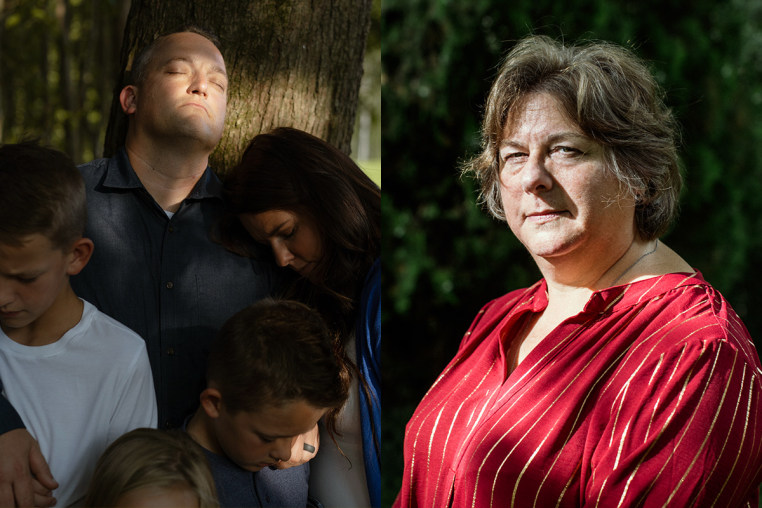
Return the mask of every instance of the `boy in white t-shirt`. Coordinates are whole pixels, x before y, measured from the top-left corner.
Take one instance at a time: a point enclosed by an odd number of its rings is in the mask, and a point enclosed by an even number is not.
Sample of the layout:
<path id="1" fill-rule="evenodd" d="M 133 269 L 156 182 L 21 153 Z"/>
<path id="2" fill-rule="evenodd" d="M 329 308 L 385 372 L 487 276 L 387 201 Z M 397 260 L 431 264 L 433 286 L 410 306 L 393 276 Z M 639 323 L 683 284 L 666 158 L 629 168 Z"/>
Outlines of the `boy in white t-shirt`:
<path id="1" fill-rule="evenodd" d="M 77 273 L 87 264 L 93 249 L 92 241 L 83 237 L 86 218 L 85 189 L 80 173 L 69 158 L 59 151 L 29 143 L 0 146 L 0 375 L 2 379 L 2 394 L 16 410 L 26 428 L 37 441 L 59 487 L 53 492 L 60 506 L 69 506 L 84 494 L 98 457 L 114 439 L 136 427 L 156 427 L 156 403 L 151 372 L 144 341 L 136 334 L 75 295 L 69 283 L 69 277 Z"/>

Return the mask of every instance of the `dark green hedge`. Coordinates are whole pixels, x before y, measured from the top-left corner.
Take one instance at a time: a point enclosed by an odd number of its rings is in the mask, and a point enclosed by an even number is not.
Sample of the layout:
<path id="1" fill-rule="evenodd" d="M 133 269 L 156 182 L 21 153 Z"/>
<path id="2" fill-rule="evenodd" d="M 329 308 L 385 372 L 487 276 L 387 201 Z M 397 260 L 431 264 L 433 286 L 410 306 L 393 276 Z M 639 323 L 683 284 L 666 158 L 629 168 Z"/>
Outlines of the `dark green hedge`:
<path id="1" fill-rule="evenodd" d="M 458 178 L 457 163 L 477 150 L 481 107 L 500 59 L 516 41 L 531 32 L 572 41 L 601 38 L 627 46 L 649 62 L 683 128 L 682 156 L 686 180 L 679 220 L 664 239 L 728 298 L 757 341 L 762 341 L 761 293 L 757 274 L 762 262 L 762 89 L 762 4 L 739 0 L 720 2 L 573 0 L 481 0 L 459 1 L 384 0 L 382 14 L 383 79 L 382 96 L 383 145 L 384 401 L 384 505 L 390 505 L 401 481 L 403 428 L 418 400 L 453 354 L 462 335 L 477 310 L 490 299 L 538 280 L 539 274 L 528 255 L 503 224 L 490 219 L 475 204 L 474 182 Z"/>

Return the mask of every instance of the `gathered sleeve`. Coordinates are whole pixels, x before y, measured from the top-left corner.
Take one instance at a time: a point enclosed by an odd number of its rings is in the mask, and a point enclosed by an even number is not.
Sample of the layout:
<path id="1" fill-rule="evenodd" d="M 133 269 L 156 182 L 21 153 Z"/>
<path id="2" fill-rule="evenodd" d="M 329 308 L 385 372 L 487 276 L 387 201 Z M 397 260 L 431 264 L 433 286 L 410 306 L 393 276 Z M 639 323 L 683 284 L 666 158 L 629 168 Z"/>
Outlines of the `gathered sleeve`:
<path id="1" fill-rule="evenodd" d="M 593 425 L 602 429 L 601 438 L 590 455 L 590 476 L 586 483 L 586 506 L 739 506 L 749 502 L 748 493 L 758 475 L 762 455 L 761 386 L 755 364 L 744 357 L 749 353 L 722 339 L 704 339 L 683 342 L 659 354 L 650 355 L 623 383 L 613 383 L 617 392 L 609 394 L 610 407 L 605 407 Z"/>

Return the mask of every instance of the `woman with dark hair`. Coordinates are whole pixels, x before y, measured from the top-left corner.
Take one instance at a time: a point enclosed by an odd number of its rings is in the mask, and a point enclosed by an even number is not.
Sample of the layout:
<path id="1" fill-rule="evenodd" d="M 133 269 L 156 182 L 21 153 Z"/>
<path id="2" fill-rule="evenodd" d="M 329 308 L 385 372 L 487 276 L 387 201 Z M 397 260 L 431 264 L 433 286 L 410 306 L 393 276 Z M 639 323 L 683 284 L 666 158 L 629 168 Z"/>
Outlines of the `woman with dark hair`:
<path id="1" fill-rule="evenodd" d="M 482 129 L 482 152 L 465 166 L 480 181 L 483 201 L 494 216 L 505 222 L 539 267 L 544 278 L 529 288 L 515 290 L 484 305 L 464 337 L 457 354 L 424 397 L 406 427 L 404 478 L 394 507 L 593 506 L 756 506 L 762 463 L 762 375 L 758 355 L 744 325 L 724 297 L 661 239 L 675 215 L 681 186 L 675 121 L 647 67 L 630 51 L 606 42 L 567 46 L 545 37 L 533 36 L 519 42 L 504 61 L 488 97 Z"/>
<path id="2" fill-rule="evenodd" d="M 225 179 L 223 195 L 228 207 L 221 229 L 223 243 L 231 250 L 244 255 L 254 255 L 256 248 L 252 242 L 270 246 L 277 265 L 293 269 L 298 275 L 287 296 L 304 302 L 320 311 L 337 337 L 337 345 L 356 368 L 351 395 L 339 418 L 336 446 L 324 445 L 311 464 L 310 494 L 327 506 L 380 506 L 379 438 L 380 434 L 380 190 L 348 156 L 319 138 L 297 129 L 279 128 L 251 140 L 240 162 Z M 324 443 L 330 442 L 321 425 L 321 437 Z"/>

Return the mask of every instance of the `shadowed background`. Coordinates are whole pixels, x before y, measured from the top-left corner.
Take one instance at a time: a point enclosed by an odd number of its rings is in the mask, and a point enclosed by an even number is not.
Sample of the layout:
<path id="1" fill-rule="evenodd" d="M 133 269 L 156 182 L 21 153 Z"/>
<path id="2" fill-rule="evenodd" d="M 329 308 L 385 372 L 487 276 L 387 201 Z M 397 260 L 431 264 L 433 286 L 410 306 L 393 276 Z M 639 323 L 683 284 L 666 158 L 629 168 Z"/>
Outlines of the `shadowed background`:
<path id="1" fill-rule="evenodd" d="M 758 274 L 762 259 L 762 83 L 762 2 L 757 0 L 697 1 L 690 4 L 673 0 L 632 2 L 605 0 L 518 0 L 508 3 L 496 0 L 449 1 L 384 0 L 382 11 L 382 154 L 384 167 L 383 224 L 384 437 L 384 506 L 391 505 L 401 482 L 403 429 L 418 401 L 455 352 L 460 339 L 482 304 L 513 289 L 531 285 L 540 275 L 531 259 L 504 224 L 491 219 L 475 205 L 475 183 L 458 177 L 458 163 L 478 150 L 478 130 L 483 102 L 501 59 L 517 40 L 532 32 L 568 41 L 604 39 L 626 46 L 645 59 L 667 94 L 666 100 L 684 129 L 681 153 L 685 178 L 679 219 L 664 240 L 728 298 L 758 343 L 762 346 L 762 318 Z"/>

